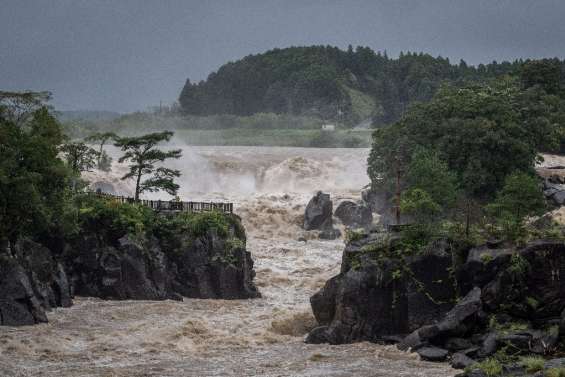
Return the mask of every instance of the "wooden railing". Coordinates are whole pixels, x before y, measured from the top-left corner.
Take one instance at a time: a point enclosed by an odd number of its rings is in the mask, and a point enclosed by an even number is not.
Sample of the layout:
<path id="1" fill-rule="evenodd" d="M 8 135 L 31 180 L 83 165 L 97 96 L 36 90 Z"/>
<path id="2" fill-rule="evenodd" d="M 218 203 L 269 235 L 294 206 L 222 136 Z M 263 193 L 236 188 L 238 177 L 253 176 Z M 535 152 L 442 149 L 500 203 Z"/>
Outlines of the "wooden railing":
<path id="1" fill-rule="evenodd" d="M 204 212 L 217 211 L 225 213 L 233 213 L 233 203 L 219 202 L 186 202 L 174 200 L 169 201 L 155 200 L 138 200 L 139 203 L 156 211 L 181 212 Z M 94 195 L 98 197 L 105 198 L 122 203 L 135 203 L 135 199 L 131 197 L 121 196 L 114 195 L 98 191 L 96 192 L 89 192 L 90 195 Z"/>

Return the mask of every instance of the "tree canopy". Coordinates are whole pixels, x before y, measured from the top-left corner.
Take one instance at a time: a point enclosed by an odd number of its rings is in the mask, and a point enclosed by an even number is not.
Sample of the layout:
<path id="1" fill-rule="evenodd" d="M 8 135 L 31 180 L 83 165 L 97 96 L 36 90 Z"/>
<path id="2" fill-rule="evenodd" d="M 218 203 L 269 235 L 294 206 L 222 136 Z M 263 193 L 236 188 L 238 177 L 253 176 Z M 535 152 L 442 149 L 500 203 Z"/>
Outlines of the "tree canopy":
<path id="1" fill-rule="evenodd" d="M 13 98 L 4 92 L 0 99 L 0 244 L 7 241 L 12 244 L 23 235 L 36 234 L 49 231 L 64 219 L 64 198 L 68 189 L 69 172 L 62 160 L 58 157 L 59 147 L 64 140 L 60 125 L 41 102 L 44 97 L 41 93 L 36 96 L 32 93 L 17 94 Z"/>
<path id="2" fill-rule="evenodd" d="M 459 88 L 450 86 L 443 87 L 430 102 L 414 106 L 397 124 L 375 131 L 368 172 L 375 187 L 391 181 L 395 175 L 393 161 L 404 161 L 408 166 L 416 149 L 423 148 L 435 150 L 440 158 L 457 177 L 458 182 L 471 197 L 490 198 L 502 186 L 507 175 L 515 171 L 531 172 L 539 156 L 538 151 L 557 150 L 559 142 L 559 131 L 565 126 L 557 122 L 563 101 L 534 86 L 522 91 L 516 79 L 504 78 L 490 83 Z"/>

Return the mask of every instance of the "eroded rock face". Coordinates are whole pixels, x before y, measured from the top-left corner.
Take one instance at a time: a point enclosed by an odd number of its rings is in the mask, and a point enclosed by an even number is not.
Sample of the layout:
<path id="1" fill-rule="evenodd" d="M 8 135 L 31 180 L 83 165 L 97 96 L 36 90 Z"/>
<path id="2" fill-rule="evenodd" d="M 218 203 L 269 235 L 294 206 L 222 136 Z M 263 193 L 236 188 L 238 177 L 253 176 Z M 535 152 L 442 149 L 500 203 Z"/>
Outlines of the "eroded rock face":
<path id="1" fill-rule="evenodd" d="M 134 241 L 128 236 L 121 237 L 114 246 L 92 235 L 83 235 L 70 247 L 69 254 L 73 256 L 68 263 L 72 276 L 75 294 L 79 295 L 121 300 L 130 299 L 161 300 L 175 297 L 171 288 L 170 278 L 167 269 L 167 261 L 156 240 L 150 240 L 145 245 Z"/>
<path id="2" fill-rule="evenodd" d="M 0 325 L 28 325 L 48 321 L 45 312 L 55 307 L 71 307 L 73 294 L 85 296 L 122 300 L 128 299 L 155 300 L 173 299 L 182 301 L 182 296 L 198 298 L 237 299 L 255 298 L 261 296 L 253 282 L 254 277 L 253 262 L 250 254 L 245 247 L 245 235 L 243 229 L 231 224 L 227 233 L 219 236 L 215 228 L 211 228 L 199 237 L 191 237 L 181 232 L 173 233 L 159 239 L 155 236 L 116 236 L 109 232 L 98 232 L 82 230 L 80 234 L 65 244 L 63 253 L 57 256 L 44 246 L 28 240 L 18 241 L 13 253 L 0 253 Z"/>
<path id="3" fill-rule="evenodd" d="M 203 298 L 242 299 L 260 297 L 259 293 L 253 282 L 255 274 L 253 267 L 253 261 L 249 252 L 245 249 L 244 244 L 238 245 L 227 245 L 226 240 L 218 236 L 214 230 L 209 230 L 206 235 L 197 239 L 192 243 L 180 242 L 185 246 L 171 253 L 172 269 L 171 274 L 174 291 L 186 297 Z"/>
<path id="4" fill-rule="evenodd" d="M 258 297 L 259 294 L 253 282 L 254 274 L 252 259 L 243 242 L 235 246 L 227 245 L 226 239 L 218 236 L 215 230 L 209 230 L 205 235 L 192 240 L 183 234 L 173 235 L 165 244 L 156 239 L 134 240 L 128 236 L 121 237 L 114 245 L 90 235 L 81 239 L 72 246 L 75 255 L 70 263 L 76 294 L 111 299 L 139 299 L 148 300 L 181 299 L 181 296 L 196 298 L 242 299 Z"/>
<path id="5" fill-rule="evenodd" d="M 34 242 L 27 240 L 21 240 L 14 247 L 15 256 L 7 255 L 0 256 L 0 324 L 13 326 L 34 324 L 48 321 L 45 312 L 55 307 L 67 307 L 72 305 L 71 289 L 64 269 L 54 258 L 51 252 L 46 248 Z"/>
<path id="6" fill-rule="evenodd" d="M 376 239 L 369 237 L 349 244 L 344 253 L 341 273 L 327 282 L 324 288 L 311 298 L 313 312 L 320 325 L 327 326 L 323 336 L 317 335 L 316 339 L 325 338 L 331 343 L 346 343 L 364 340 L 374 341 L 386 336 L 407 333 L 437 318 L 448 311 L 452 306 L 451 299 L 455 296 L 448 269 L 452 258 L 438 245 L 438 249 L 432 251 L 425 257 L 416 257 L 398 258 L 383 256 L 376 260 L 364 248 L 369 246 Z"/>

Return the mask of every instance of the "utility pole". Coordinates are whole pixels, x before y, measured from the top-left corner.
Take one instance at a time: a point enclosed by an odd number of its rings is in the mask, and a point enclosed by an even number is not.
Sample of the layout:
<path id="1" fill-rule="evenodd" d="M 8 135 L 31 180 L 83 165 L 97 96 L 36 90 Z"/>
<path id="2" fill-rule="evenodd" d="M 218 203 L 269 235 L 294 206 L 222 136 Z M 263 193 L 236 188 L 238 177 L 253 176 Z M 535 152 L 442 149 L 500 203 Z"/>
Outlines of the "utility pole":
<path id="1" fill-rule="evenodd" d="M 395 211 L 396 225 L 400 225 L 401 220 L 400 218 L 401 214 L 400 212 L 401 192 L 400 181 L 402 170 L 401 172 L 399 159 L 397 157 L 395 167 L 396 173 L 396 177 L 395 198 Z"/>

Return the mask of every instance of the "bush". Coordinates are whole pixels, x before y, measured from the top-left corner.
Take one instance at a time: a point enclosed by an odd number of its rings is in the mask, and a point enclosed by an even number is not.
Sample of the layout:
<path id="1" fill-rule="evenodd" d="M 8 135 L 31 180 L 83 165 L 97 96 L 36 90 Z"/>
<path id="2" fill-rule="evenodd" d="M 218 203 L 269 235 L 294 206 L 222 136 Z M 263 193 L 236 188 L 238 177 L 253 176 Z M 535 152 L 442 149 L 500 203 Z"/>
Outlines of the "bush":
<path id="1" fill-rule="evenodd" d="M 545 361 L 542 357 L 536 356 L 526 356 L 528 357 L 523 357 L 520 359 L 520 363 L 526 370 L 526 372 L 530 373 L 534 373 L 540 371 L 544 369 Z"/>
<path id="2" fill-rule="evenodd" d="M 103 230 L 107 231 L 112 238 L 118 238 L 126 234 L 139 235 L 152 230 L 155 222 L 155 214 L 151 209 L 140 204 L 131 203 L 120 203 L 115 200 L 91 197 L 87 197 L 80 199 L 78 221 L 80 227 L 99 232 Z"/>
<path id="3" fill-rule="evenodd" d="M 544 377 L 565 377 L 565 368 L 561 367 L 559 368 L 553 368 L 549 369 L 545 372 Z"/>
<path id="4" fill-rule="evenodd" d="M 502 375 L 503 369 L 502 365 L 497 359 L 493 358 L 488 358 L 481 362 L 476 364 L 472 364 L 472 369 L 478 369 L 485 373 L 487 377 L 494 377 Z"/>

